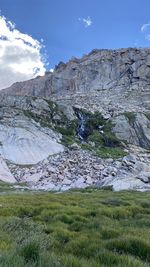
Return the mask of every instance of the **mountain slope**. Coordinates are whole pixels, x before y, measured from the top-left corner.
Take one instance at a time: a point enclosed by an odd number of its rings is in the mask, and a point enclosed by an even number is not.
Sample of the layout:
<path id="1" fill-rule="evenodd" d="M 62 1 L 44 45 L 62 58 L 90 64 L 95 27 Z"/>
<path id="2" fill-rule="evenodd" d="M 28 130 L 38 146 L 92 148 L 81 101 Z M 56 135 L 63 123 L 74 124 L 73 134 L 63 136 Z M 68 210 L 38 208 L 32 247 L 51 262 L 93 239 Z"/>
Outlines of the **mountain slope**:
<path id="1" fill-rule="evenodd" d="M 79 59 L 73 58 L 66 64 L 61 62 L 55 69 L 53 73 L 47 73 L 43 76 L 29 81 L 17 83 L 0 92 L 0 152 L 17 182 L 27 182 L 28 188 L 52 190 L 66 190 L 73 187 L 100 186 L 112 185 L 115 190 L 127 189 L 150 190 L 150 73 L 150 49 L 136 49 L 130 48 L 117 50 L 95 50 Z"/>

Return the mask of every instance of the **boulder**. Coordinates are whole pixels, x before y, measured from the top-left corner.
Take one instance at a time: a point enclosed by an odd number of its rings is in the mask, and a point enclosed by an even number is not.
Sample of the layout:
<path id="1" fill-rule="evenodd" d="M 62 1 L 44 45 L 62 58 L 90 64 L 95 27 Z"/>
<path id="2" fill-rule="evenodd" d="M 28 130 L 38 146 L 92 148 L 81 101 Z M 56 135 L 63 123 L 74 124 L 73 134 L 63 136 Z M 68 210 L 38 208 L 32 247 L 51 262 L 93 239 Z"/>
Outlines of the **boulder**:
<path id="1" fill-rule="evenodd" d="M 135 145 L 140 146 L 146 149 L 150 148 L 150 122 L 149 120 L 144 114 L 140 113 L 130 113 L 131 118 L 129 119 L 127 115 L 120 115 L 114 118 L 112 121 L 115 126 L 113 127 L 113 131 L 117 137 L 119 139 L 127 142 L 127 143 Z"/>

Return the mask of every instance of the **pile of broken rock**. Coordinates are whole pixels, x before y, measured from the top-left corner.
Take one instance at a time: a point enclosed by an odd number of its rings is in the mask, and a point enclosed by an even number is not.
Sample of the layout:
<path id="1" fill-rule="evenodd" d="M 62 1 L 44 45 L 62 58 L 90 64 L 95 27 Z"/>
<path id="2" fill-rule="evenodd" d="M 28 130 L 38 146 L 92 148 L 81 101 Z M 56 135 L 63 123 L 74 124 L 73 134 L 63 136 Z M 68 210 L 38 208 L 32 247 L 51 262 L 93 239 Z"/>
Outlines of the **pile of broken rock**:
<path id="1" fill-rule="evenodd" d="M 65 191 L 74 188 L 85 188 L 91 186 L 100 188 L 98 187 L 112 186 L 113 190 L 117 191 L 122 190 L 136 190 L 143 191 L 150 190 L 150 153 L 144 149 L 130 145 L 129 149 L 130 153 L 126 156 L 117 160 L 110 158 L 104 159 L 94 156 L 90 153 L 79 148 L 67 149 L 65 151 L 55 155 L 50 156 L 46 159 L 32 166 L 21 166 L 10 163 L 8 163 L 9 169 L 10 170 L 9 174 L 12 182 L 23 182 L 27 184 L 27 188 L 34 190 L 39 190 L 39 189 L 51 191 Z M 7 170 L 7 176 L 8 174 L 8 168 Z M 134 154 L 131 152 L 134 151 Z M 2 160 L 1 165 L 2 167 Z"/>

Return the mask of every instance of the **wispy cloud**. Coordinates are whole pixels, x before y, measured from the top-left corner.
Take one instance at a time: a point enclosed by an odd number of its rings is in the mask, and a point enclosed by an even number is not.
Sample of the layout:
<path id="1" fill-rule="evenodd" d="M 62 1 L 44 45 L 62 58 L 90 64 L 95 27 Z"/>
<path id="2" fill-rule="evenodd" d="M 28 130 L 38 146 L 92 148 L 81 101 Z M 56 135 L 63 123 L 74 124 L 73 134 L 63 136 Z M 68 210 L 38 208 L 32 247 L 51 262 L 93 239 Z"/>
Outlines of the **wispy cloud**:
<path id="1" fill-rule="evenodd" d="M 143 24 L 141 27 L 141 32 L 144 32 L 150 29 L 150 21 L 149 23 Z"/>
<path id="2" fill-rule="evenodd" d="M 86 17 L 88 18 L 79 18 L 78 20 L 83 23 L 86 28 L 91 26 L 93 22 L 90 16 Z"/>
<path id="3" fill-rule="evenodd" d="M 150 22 L 146 23 L 141 26 L 141 31 L 144 36 L 146 40 L 150 41 Z"/>
<path id="4" fill-rule="evenodd" d="M 15 24 L 7 20 L 4 16 L 0 16 L 0 89 L 10 86 L 14 82 L 26 80 L 34 77 L 38 75 L 43 75 L 45 72 L 45 65 L 44 60 L 41 54 L 41 49 L 43 48 L 43 44 L 37 40 L 32 37 L 17 30 Z"/>

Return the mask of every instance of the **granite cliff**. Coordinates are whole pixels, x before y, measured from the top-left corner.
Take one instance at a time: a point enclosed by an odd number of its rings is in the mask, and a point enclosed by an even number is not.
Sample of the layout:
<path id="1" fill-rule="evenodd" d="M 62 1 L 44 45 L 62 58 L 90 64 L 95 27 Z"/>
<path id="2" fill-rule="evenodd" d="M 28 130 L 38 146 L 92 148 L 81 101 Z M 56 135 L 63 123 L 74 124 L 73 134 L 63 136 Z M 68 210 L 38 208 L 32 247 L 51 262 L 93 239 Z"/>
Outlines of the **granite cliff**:
<path id="1" fill-rule="evenodd" d="M 150 190 L 150 48 L 141 49 L 130 48 L 115 50 L 95 50 L 79 59 L 73 58 L 67 63 L 62 62 L 57 65 L 53 73 L 46 73 L 45 76 L 28 81 L 17 83 L 0 92 L 0 134 L 1 174 L 5 168 L 5 179 L 7 182 L 10 174 L 10 181 L 27 182 L 28 187 L 36 189 L 59 190 L 66 190 L 73 187 L 100 186 L 112 185 L 114 190 L 129 189 Z"/>
<path id="2" fill-rule="evenodd" d="M 110 50 L 94 50 L 90 53 L 82 57 L 81 59 L 73 58 L 67 63 L 60 62 L 55 68 L 54 73 L 46 73 L 46 75 L 29 81 L 17 83 L 8 88 L 3 91 L 5 94 L 28 95 L 49 98 L 69 104 L 78 104 L 96 110 L 108 112 L 111 111 L 115 112 L 132 111 L 142 111 L 149 110 L 150 106 L 150 49 L 146 48 L 139 49 L 133 48 L 128 49 Z"/>

